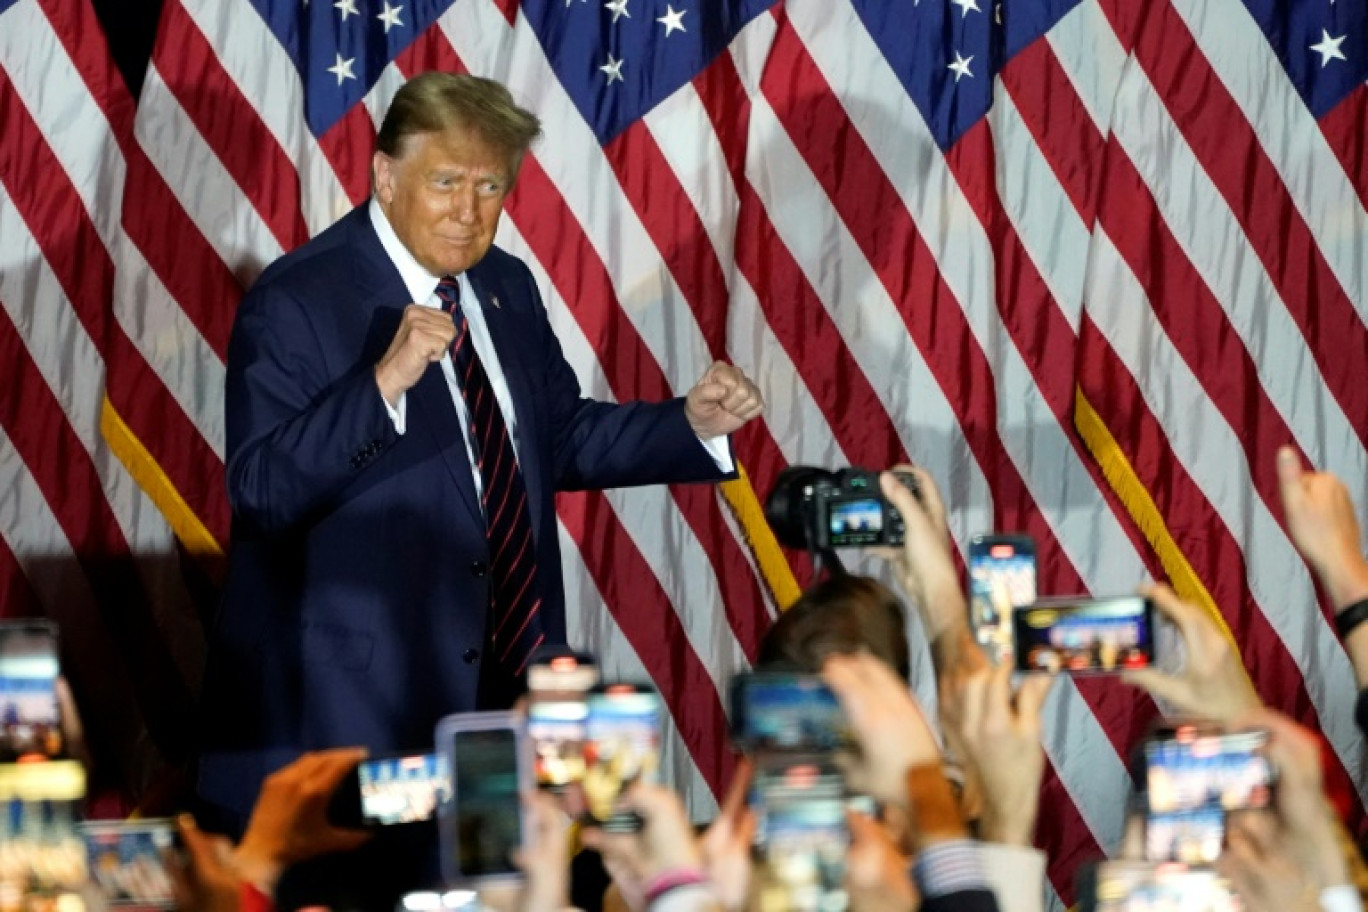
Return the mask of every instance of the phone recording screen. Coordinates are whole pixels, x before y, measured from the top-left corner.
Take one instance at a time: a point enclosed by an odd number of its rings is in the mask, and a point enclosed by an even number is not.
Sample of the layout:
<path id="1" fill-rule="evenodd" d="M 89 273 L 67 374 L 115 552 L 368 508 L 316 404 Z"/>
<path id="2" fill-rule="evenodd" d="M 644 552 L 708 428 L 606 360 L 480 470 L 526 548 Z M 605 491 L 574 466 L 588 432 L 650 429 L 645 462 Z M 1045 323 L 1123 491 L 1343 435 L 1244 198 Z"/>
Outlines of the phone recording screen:
<path id="1" fill-rule="evenodd" d="M 634 829 L 639 822 L 634 815 L 615 813 L 614 807 L 623 790 L 637 780 L 655 782 L 660 762 L 661 730 L 661 702 L 659 694 L 653 690 L 626 685 L 611 685 L 589 694 L 583 787 L 589 813 L 609 829 Z"/>
<path id="2" fill-rule="evenodd" d="M 457 873 L 463 877 L 480 877 L 514 873 L 518 870 L 511 856 L 522 840 L 518 772 L 519 758 L 518 734 L 512 729 L 458 731 L 453 733 L 453 794 Z"/>
<path id="3" fill-rule="evenodd" d="M 1274 771 L 1264 751 L 1267 741 L 1267 732 L 1204 733 L 1187 726 L 1171 737 L 1153 739 L 1146 743 L 1146 795 L 1149 811 L 1146 826 L 1146 855 L 1153 860 L 1174 860 L 1195 863 L 1213 862 L 1220 854 L 1224 833 L 1225 815 L 1227 811 L 1267 807 L 1271 800 Z"/>
<path id="4" fill-rule="evenodd" d="M 736 675 L 732 685 L 732 719 L 736 740 L 750 750 L 772 749 L 793 750 L 833 750 L 850 744 L 851 737 L 844 713 L 834 693 L 816 675 L 755 673 Z"/>
<path id="5" fill-rule="evenodd" d="M 22 622 L 0 625 L 0 762 L 28 759 L 56 758 L 63 756 L 64 747 L 56 685 L 59 668 L 55 632 L 49 625 Z"/>
<path id="6" fill-rule="evenodd" d="M 1034 603 L 1037 597 L 1036 564 L 1034 549 L 1029 539 L 983 537 L 973 540 L 970 545 L 969 566 L 971 626 L 979 643 L 995 662 L 1010 660 L 1012 652 L 1012 612 L 1015 607 Z"/>
<path id="7" fill-rule="evenodd" d="M 358 775 L 363 823 L 373 825 L 388 825 L 408 823 L 432 819 L 446 788 L 447 776 L 440 758 L 433 754 L 383 758 L 363 761 L 358 767 Z"/>
<path id="8" fill-rule="evenodd" d="M 1154 660 L 1153 616 L 1151 603 L 1140 597 L 1123 597 L 1114 599 L 1040 602 L 1013 610 L 1017 670 L 1023 671 L 1068 672 L 1077 673 L 1118 671 L 1122 669 L 1148 667 Z"/>
<path id="9" fill-rule="evenodd" d="M 1098 863 L 1088 876 L 1083 879 L 1084 886 L 1080 893 L 1080 909 L 1084 912 L 1150 912 L 1161 909 L 1179 909 L 1197 912 L 1239 912 L 1243 907 L 1231 890 L 1227 881 L 1209 868 L 1192 868 L 1179 864 L 1154 864 L 1130 861 L 1108 861 Z"/>
<path id="10" fill-rule="evenodd" d="M 108 907 L 176 908 L 171 877 L 166 868 L 165 853 L 175 845 L 175 830 L 171 820 L 143 820 L 139 821 L 107 821 L 83 823 L 80 828 L 86 847 L 90 875 L 99 888 Z"/>
<path id="11" fill-rule="evenodd" d="M 588 705 L 583 697 L 550 698 L 534 693 L 528 706 L 527 731 L 533 747 L 535 775 L 538 786 L 559 792 L 572 784 L 583 781 L 585 772 L 585 743 L 588 737 Z"/>
<path id="12" fill-rule="evenodd" d="M 772 770 L 757 780 L 755 803 L 757 807 L 757 844 L 761 857 L 760 909 L 799 909 L 838 910 L 846 908 L 845 863 L 850 841 L 846 815 L 847 803 L 842 775 L 833 768 L 813 763 Z"/>
<path id="13" fill-rule="evenodd" d="M 878 498 L 861 498 L 853 500 L 829 502 L 829 537 L 832 547 L 877 543 L 881 539 L 884 522 L 884 509 L 882 500 Z"/>

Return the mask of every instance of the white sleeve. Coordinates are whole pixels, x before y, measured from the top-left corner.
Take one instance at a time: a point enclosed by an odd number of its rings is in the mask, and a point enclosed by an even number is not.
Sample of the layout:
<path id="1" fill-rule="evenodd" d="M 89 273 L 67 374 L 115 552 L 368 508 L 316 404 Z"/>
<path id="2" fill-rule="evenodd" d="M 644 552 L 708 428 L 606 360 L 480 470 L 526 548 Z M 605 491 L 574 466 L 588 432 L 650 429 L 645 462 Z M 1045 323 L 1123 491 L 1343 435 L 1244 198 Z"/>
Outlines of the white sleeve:
<path id="1" fill-rule="evenodd" d="M 997 899 L 1000 912 L 1045 912 L 1045 882 L 1047 858 L 1045 853 L 1035 848 L 981 842 L 980 849 L 985 877 Z"/>

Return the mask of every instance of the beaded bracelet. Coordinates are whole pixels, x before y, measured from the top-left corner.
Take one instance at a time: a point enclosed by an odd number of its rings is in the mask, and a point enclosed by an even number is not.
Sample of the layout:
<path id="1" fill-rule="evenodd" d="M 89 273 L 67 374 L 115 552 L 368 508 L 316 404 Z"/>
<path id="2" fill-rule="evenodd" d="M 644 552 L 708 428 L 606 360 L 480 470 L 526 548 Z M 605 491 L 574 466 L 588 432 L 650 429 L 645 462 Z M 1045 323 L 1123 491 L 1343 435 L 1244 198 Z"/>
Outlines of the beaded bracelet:
<path id="1" fill-rule="evenodd" d="M 665 894 L 683 887 L 707 883 L 707 875 L 701 868 L 685 867 L 666 870 L 652 877 L 645 886 L 645 899 L 648 906 Z"/>
<path id="2" fill-rule="evenodd" d="M 1363 623 L 1368 620 L 1368 598 L 1364 598 L 1346 607 L 1336 614 L 1336 628 L 1341 641 L 1345 640 L 1353 630 Z"/>

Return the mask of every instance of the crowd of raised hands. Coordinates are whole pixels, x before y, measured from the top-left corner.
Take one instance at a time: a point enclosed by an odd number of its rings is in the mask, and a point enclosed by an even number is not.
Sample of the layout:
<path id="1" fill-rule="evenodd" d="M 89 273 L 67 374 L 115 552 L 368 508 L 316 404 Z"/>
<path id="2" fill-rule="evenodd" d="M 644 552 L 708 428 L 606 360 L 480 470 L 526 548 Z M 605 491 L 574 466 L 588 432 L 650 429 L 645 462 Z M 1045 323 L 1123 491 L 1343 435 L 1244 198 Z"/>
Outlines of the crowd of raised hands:
<path id="1" fill-rule="evenodd" d="M 838 577 L 815 585 L 769 631 L 759 660 L 818 674 L 838 699 L 857 746 L 836 757 L 848 791 L 873 800 L 861 810 L 848 810 L 843 890 L 838 901 L 858 910 L 975 909 L 1034 910 L 1047 906 L 1046 854 L 1034 846 L 1039 818 L 1055 810 L 1039 805 L 1043 772 L 1042 713 L 1055 677 L 1020 673 L 988 659 L 974 636 L 939 489 L 925 470 L 902 466 L 921 482 L 918 497 L 885 472 L 882 493 L 904 518 L 905 543 L 882 551 L 926 635 L 936 675 L 939 719 L 931 720 L 909 688 L 907 647 L 898 598 L 868 577 Z M 1276 782 L 1262 806 L 1225 814 L 1224 839 L 1210 869 L 1225 893 L 1139 899 L 1130 908 L 1239 908 L 1277 912 L 1361 909 L 1360 888 L 1367 880 L 1359 851 L 1325 793 L 1320 737 L 1263 704 L 1229 635 L 1208 612 L 1157 583 L 1142 590 L 1181 639 L 1183 660 L 1176 669 L 1138 668 L 1122 671 L 1114 685 L 1144 688 L 1171 717 L 1210 732 L 1257 732 Z M 521 881 L 483 892 L 478 902 L 488 907 L 550 912 L 570 906 L 572 854 L 585 848 L 597 851 L 610 878 L 604 909 L 726 910 L 795 908 L 791 894 L 774 894 L 756 851 L 757 811 L 751 800 L 755 763 L 741 756 L 714 820 L 696 827 L 675 791 L 642 781 L 623 792 L 621 805 L 640 816 L 637 832 L 612 833 L 574 823 L 548 793 L 525 794 L 526 832 L 517 860 Z M 329 795 L 364 752 L 337 750 L 307 755 L 269 778 L 244 839 L 236 846 L 181 822 L 189 860 L 179 881 L 183 909 L 265 908 L 282 870 L 310 856 L 357 847 L 367 836 L 327 822 Z M 1286 528 L 1333 608 L 1361 689 L 1368 683 L 1368 572 L 1354 506 L 1336 477 L 1304 470 L 1293 450 L 1276 454 Z M 1144 802 L 1131 801 L 1135 809 L 1113 860 L 1132 859 L 1144 871 L 1146 850 Z M 1316 592 L 1305 592 L 1305 612 L 1318 612 Z M 1099 893 L 1098 907 L 1128 908 Z M 1368 717 L 1366 697 L 1359 704 L 1360 728 Z"/>

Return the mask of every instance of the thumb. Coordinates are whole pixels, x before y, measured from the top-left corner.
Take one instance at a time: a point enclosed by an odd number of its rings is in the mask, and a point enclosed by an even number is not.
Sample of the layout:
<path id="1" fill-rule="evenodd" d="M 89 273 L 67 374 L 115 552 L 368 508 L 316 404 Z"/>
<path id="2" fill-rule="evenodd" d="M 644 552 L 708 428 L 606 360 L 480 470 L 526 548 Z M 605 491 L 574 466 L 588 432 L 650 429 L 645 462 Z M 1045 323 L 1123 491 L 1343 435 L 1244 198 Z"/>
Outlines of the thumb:
<path id="1" fill-rule="evenodd" d="M 1297 451 L 1291 446 L 1286 445 L 1278 449 L 1276 463 L 1278 479 L 1285 499 L 1293 487 L 1300 483 L 1303 473 L 1303 467 Z"/>
<path id="2" fill-rule="evenodd" d="M 1152 668 L 1124 670 L 1121 675 L 1123 683 L 1142 688 L 1154 696 L 1174 704 L 1185 710 L 1191 707 L 1190 689 L 1186 681 Z"/>
<path id="3" fill-rule="evenodd" d="M 724 384 L 704 377 L 693 390 L 695 402 L 701 405 L 719 403 L 727 397 L 728 389 Z"/>

